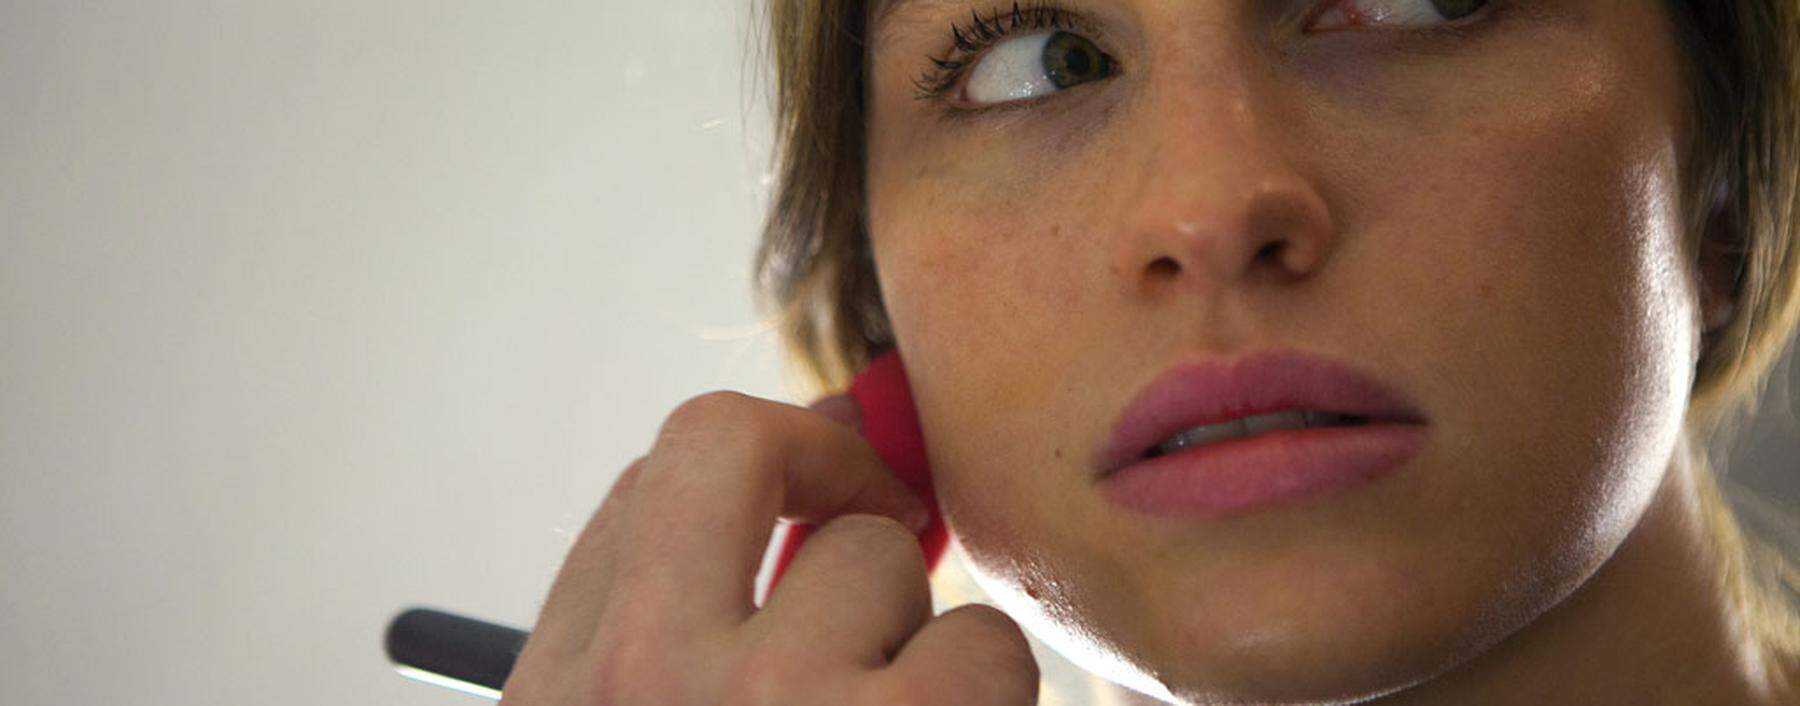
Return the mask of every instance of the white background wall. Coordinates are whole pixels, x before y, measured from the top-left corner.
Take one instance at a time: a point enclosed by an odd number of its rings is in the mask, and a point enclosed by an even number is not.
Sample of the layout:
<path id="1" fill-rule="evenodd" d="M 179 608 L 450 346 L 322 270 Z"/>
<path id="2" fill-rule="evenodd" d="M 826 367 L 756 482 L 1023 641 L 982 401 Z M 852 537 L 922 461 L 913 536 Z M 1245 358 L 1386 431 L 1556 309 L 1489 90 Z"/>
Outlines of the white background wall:
<path id="1" fill-rule="evenodd" d="M 758 88 L 742 74 L 748 14 L 742 0 L 535 2 L 0 2 L 0 704 L 458 704 L 476 700 L 395 677 L 380 651 L 380 629 L 398 608 L 420 602 L 528 626 L 569 541 L 627 461 L 645 450 L 661 418 L 682 399 L 718 387 L 789 400 L 772 335 L 759 331 L 750 300 L 749 263 L 764 205 L 767 123 Z M 1751 435 L 1738 476 L 1799 502 L 1791 460 L 1800 454 L 1791 417 L 1772 418 Z M 1785 390 L 1768 409 L 1794 404 Z"/>

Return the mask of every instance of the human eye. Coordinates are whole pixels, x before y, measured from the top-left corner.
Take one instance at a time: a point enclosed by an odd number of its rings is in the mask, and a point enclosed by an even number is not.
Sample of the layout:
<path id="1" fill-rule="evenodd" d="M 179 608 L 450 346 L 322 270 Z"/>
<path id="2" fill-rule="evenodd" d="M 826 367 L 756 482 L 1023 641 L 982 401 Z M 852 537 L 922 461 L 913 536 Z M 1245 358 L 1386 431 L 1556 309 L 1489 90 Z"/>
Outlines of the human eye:
<path id="1" fill-rule="evenodd" d="M 1033 100 L 1081 84 L 1110 77 L 1118 72 L 1117 62 L 1087 37 L 1072 14 L 1052 4 L 1041 3 L 1022 8 L 1016 3 L 1007 11 L 995 11 L 986 17 L 972 12 L 969 25 L 955 24 L 950 28 L 953 52 L 945 58 L 930 58 L 933 67 L 915 82 L 920 99 L 938 98 L 975 109 L 1001 104 Z"/>
<path id="2" fill-rule="evenodd" d="M 1494 4 L 1492 0 L 1334 0 L 1323 7 L 1323 11 L 1315 15 L 1314 20 L 1335 23 L 1340 28 L 1367 26 L 1384 26 L 1404 30 L 1453 30 L 1465 25 L 1459 21 L 1476 15 Z"/>
<path id="3" fill-rule="evenodd" d="M 928 57 L 931 67 L 915 80 L 917 98 L 941 100 L 949 113 L 972 113 L 1001 105 L 1027 103 L 1081 84 L 1106 79 L 1122 73 L 1119 63 L 1090 38 L 1100 33 L 1080 16 L 1052 2 L 1035 2 L 1023 8 L 1015 1 L 1009 10 L 994 9 L 985 16 L 972 10 L 967 23 L 953 23 L 949 30 L 952 49 L 946 57 Z M 1321 0 L 1307 26 L 1332 31 L 1370 26 L 1409 35 L 1469 35 L 1492 14 L 1499 0 Z"/>

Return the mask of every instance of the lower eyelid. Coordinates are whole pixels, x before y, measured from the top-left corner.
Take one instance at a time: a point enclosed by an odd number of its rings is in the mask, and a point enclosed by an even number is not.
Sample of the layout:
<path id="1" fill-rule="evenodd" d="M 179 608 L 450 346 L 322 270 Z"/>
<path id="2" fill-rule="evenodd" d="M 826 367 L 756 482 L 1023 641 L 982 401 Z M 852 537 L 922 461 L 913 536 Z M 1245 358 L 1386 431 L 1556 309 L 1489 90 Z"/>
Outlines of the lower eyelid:
<path id="1" fill-rule="evenodd" d="M 942 104 L 939 111 L 943 119 L 950 122 L 990 119 L 1001 119 L 1033 113 L 1032 119 L 1051 119 L 1067 110 L 1075 110 L 1097 96 L 1090 96 L 1086 94 L 1105 90 L 1118 75 L 1116 71 L 1112 76 L 1032 98 L 988 104 L 962 105 L 947 101 Z"/>

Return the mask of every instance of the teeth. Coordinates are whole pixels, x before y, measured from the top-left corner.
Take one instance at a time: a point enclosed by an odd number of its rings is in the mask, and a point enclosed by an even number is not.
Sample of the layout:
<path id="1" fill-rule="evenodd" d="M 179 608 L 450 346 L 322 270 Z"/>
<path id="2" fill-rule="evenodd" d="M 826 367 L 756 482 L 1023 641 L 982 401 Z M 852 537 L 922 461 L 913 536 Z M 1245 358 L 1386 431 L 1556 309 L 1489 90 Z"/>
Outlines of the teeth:
<path id="1" fill-rule="evenodd" d="M 1248 435 L 1247 420 L 1242 419 L 1229 422 L 1201 426 L 1182 432 L 1157 448 L 1167 452 L 1189 447 Z"/>
<path id="2" fill-rule="evenodd" d="M 1228 422 L 1195 427 L 1179 433 L 1151 451 L 1152 456 L 1169 453 L 1193 446 L 1272 431 L 1349 424 L 1354 418 L 1350 416 L 1308 411 L 1289 411 L 1242 418 Z"/>

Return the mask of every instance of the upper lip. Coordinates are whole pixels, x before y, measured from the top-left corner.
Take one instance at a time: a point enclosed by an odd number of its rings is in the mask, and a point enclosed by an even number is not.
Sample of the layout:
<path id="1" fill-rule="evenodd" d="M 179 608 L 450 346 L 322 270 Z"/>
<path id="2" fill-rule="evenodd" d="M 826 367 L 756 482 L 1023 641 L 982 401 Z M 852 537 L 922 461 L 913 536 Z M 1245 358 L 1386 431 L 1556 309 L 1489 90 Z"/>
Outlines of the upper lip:
<path id="1" fill-rule="evenodd" d="M 1156 445 L 1185 429 L 1256 415 L 1293 410 L 1302 410 L 1363 417 L 1391 422 L 1423 423 L 1415 405 L 1401 391 L 1352 366 L 1291 350 L 1279 349 L 1231 360 L 1182 363 L 1161 372 L 1132 399 L 1115 422 L 1110 439 L 1095 461 L 1103 476 L 1139 460 Z"/>

